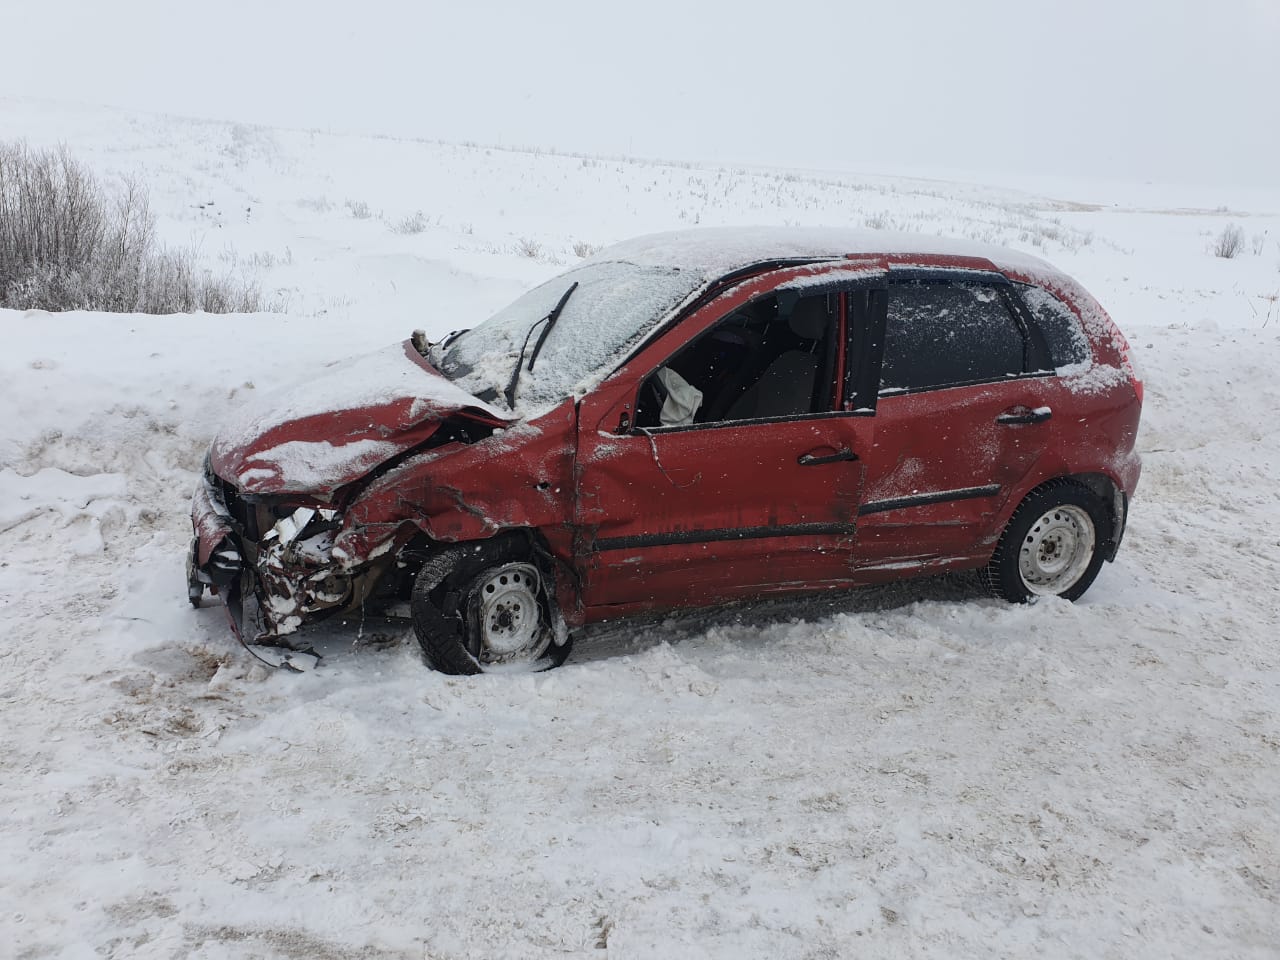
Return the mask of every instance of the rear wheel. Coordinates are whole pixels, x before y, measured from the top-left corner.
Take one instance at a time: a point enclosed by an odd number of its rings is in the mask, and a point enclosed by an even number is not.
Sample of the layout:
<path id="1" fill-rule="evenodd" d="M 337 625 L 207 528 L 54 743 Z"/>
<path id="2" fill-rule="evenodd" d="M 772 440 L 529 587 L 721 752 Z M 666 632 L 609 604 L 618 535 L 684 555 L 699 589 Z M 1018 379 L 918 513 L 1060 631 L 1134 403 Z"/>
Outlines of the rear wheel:
<path id="1" fill-rule="evenodd" d="M 1029 495 L 1015 512 L 984 572 L 984 583 L 993 595 L 1012 602 L 1025 602 L 1033 596 L 1059 596 L 1074 602 L 1089 588 L 1100 569 L 1110 529 L 1110 520 L 1104 502 L 1087 487 L 1069 480 L 1059 480 L 1040 488 Z"/>
<path id="2" fill-rule="evenodd" d="M 527 553 L 524 543 L 509 541 L 501 544 L 455 547 L 425 562 L 413 588 L 411 610 L 415 631 L 430 666 L 443 673 L 467 675 L 507 668 L 549 669 L 565 662 L 572 644 L 559 621 L 547 575 Z"/>

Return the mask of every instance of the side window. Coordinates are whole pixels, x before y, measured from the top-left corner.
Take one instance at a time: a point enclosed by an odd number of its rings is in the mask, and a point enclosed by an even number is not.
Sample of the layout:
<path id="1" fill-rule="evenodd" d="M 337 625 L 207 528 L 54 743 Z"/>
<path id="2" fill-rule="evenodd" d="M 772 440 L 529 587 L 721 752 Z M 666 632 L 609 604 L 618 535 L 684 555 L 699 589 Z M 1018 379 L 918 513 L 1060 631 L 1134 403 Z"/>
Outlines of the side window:
<path id="1" fill-rule="evenodd" d="M 882 394 L 959 384 L 998 380 L 1023 373 L 1025 348 L 1022 332 L 996 288 L 990 285 L 923 281 L 897 283 L 890 285 L 880 389 Z"/>
<path id="2" fill-rule="evenodd" d="M 1039 287 L 1028 285 L 1019 285 L 1018 289 L 1024 302 L 1030 311 L 1044 338 L 1049 351 L 1050 362 L 1057 368 L 1087 361 L 1090 356 L 1089 346 L 1079 319 L 1066 305 L 1050 292 Z"/>
<path id="3" fill-rule="evenodd" d="M 784 292 L 755 300 L 734 311 L 675 355 L 643 383 L 637 403 L 636 425 L 640 427 L 676 426 L 782 417 L 831 410 L 833 395 L 833 345 L 837 294 L 801 297 Z"/>

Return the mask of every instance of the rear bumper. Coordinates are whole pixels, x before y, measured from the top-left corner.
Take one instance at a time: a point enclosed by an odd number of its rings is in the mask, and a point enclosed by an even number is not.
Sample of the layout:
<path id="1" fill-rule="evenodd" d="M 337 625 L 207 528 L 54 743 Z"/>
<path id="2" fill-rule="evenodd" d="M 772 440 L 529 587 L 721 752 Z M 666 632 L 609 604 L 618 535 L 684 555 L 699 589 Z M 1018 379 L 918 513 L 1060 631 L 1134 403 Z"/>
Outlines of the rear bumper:
<path id="1" fill-rule="evenodd" d="M 1127 499 L 1131 499 L 1135 492 L 1141 475 L 1142 463 L 1141 458 L 1136 451 L 1131 451 L 1117 467 L 1119 484 Z"/>
<path id="2" fill-rule="evenodd" d="M 1127 528 L 1127 518 L 1129 498 L 1123 491 L 1116 490 L 1113 507 L 1113 525 L 1112 534 L 1106 546 L 1104 557 L 1106 561 L 1114 561 Z"/>
<path id="3" fill-rule="evenodd" d="M 1140 457 L 1135 450 L 1130 452 L 1117 466 L 1117 480 L 1112 507 L 1113 525 L 1112 533 L 1104 555 L 1106 560 L 1114 561 L 1127 528 L 1128 513 L 1132 498 L 1140 478 L 1142 465 Z"/>

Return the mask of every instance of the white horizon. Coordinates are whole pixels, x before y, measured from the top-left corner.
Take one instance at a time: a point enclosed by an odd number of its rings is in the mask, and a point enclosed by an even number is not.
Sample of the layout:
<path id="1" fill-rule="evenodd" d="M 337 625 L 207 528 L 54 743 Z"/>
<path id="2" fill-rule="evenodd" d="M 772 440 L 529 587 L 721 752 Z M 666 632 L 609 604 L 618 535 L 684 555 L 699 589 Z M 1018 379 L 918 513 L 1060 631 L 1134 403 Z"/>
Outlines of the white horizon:
<path id="1" fill-rule="evenodd" d="M 637 12 L 610 10 L 579 0 L 555 0 L 534 10 L 520 4 L 476 3 L 463 10 L 429 5 L 406 10 L 389 0 L 367 0 L 358 19 L 334 0 L 226 1 L 209 20 L 160 0 L 127 0 L 107 6 L 79 0 L 49 0 L 7 12 L 15 34 L 33 42 L 14 44 L 0 63 L 0 97 L 49 99 L 271 126 L 669 159 L 918 175 L 1055 177 L 1238 187 L 1273 187 L 1280 148 L 1280 59 L 1272 54 L 1280 35 L 1280 5 L 1263 0 L 1136 2 L 1121 7 L 1097 0 L 1035 8 L 1005 0 L 976 0 L 961 10 L 939 1 L 893 10 L 864 4 L 806 3 L 786 9 L 760 3 L 682 5 L 660 0 Z"/>

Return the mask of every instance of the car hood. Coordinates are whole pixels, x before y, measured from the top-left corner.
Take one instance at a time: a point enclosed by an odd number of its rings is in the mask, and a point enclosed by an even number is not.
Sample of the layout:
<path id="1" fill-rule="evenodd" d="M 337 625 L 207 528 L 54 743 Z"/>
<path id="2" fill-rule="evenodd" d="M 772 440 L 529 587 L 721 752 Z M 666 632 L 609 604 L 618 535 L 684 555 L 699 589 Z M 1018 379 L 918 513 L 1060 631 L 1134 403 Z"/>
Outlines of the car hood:
<path id="1" fill-rule="evenodd" d="M 245 492 L 260 495 L 288 493 L 326 494 L 362 477 L 382 463 L 429 440 L 445 418 L 456 415 L 495 427 L 508 424 L 512 417 L 455 386 L 423 359 L 409 340 L 366 355 L 329 364 L 313 376 L 290 387 L 271 392 L 249 404 L 216 436 L 210 450 L 210 463 L 215 473 Z"/>

